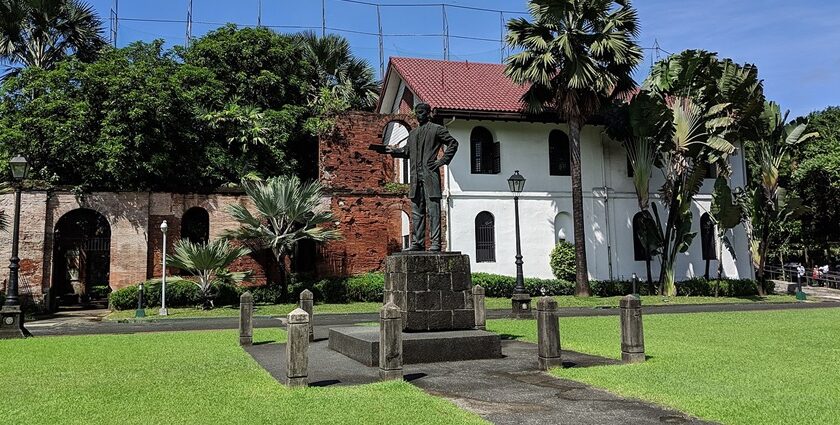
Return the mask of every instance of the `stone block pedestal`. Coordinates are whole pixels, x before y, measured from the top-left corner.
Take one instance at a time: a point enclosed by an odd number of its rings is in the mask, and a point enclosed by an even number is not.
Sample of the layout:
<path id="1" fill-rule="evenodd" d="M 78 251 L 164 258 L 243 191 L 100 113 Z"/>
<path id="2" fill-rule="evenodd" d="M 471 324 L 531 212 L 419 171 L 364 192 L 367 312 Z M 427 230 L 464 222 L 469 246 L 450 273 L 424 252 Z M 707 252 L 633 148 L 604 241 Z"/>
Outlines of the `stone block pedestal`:
<path id="1" fill-rule="evenodd" d="M 407 252 L 392 255 L 386 258 L 385 273 L 384 303 L 392 302 L 400 308 L 404 332 L 410 332 L 457 330 L 471 329 L 476 325 L 471 290 L 471 281 L 469 257 L 458 252 Z"/>

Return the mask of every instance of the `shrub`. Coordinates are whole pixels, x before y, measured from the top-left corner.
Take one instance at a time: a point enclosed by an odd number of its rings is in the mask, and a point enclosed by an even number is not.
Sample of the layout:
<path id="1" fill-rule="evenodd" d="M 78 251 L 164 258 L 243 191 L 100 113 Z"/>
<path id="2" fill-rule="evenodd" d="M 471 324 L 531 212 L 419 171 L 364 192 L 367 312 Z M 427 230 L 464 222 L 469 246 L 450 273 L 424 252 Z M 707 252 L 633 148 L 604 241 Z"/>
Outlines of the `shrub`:
<path id="1" fill-rule="evenodd" d="M 515 277 L 484 273 L 472 273 L 472 285 L 481 285 L 485 290 L 486 297 L 511 297 L 516 281 Z M 573 293 L 574 289 L 574 284 L 568 281 L 563 280 L 551 279 L 525 278 L 524 282 L 526 291 L 533 296 L 548 295 L 569 295 Z"/>
<path id="2" fill-rule="evenodd" d="M 97 286 L 93 286 L 89 289 L 88 294 L 92 299 L 104 299 L 108 298 L 108 297 L 111 292 L 110 286 L 104 285 L 99 285 Z"/>
<path id="3" fill-rule="evenodd" d="M 283 286 L 275 283 L 272 283 L 267 285 L 249 288 L 248 290 L 252 293 L 253 297 L 255 303 L 277 304 L 282 302 L 287 298 Z"/>
<path id="4" fill-rule="evenodd" d="M 384 273 L 367 273 L 367 274 L 351 277 L 346 280 L 346 295 L 348 301 L 375 302 L 382 302 L 384 298 Z"/>
<path id="5" fill-rule="evenodd" d="M 225 282 L 216 282 L 212 284 L 211 294 L 213 298 L 215 306 L 229 306 L 234 305 L 238 306 L 240 301 L 240 296 L 244 291 L 237 285 Z M 197 288 L 197 287 L 193 282 L 193 286 Z M 199 294 L 197 290 L 195 294 Z"/>
<path id="6" fill-rule="evenodd" d="M 136 308 L 138 300 L 138 286 L 134 285 L 135 286 L 130 286 L 113 291 L 109 296 L 109 305 L 112 310 L 128 310 Z"/>
<path id="7" fill-rule="evenodd" d="M 556 279 L 568 281 L 574 281 L 576 277 L 575 250 L 573 244 L 565 241 L 559 241 L 550 254 L 550 266 Z"/>

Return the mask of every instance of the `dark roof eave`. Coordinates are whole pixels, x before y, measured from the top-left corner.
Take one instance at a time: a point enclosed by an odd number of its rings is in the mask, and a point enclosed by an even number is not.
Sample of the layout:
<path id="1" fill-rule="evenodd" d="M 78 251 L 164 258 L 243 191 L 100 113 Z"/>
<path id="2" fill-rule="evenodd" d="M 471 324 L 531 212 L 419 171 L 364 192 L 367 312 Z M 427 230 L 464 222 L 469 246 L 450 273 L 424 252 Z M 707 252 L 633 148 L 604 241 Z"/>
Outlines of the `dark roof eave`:
<path id="1" fill-rule="evenodd" d="M 564 123 L 556 114 L 529 114 L 524 112 L 502 111 L 472 110 L 453 109 L 443 108 L 434 108 L 434 116 L 443 117 L 451 117 L 467 119 L 484 120 L 509 121 L 531 122 L 552 123 Z"/>

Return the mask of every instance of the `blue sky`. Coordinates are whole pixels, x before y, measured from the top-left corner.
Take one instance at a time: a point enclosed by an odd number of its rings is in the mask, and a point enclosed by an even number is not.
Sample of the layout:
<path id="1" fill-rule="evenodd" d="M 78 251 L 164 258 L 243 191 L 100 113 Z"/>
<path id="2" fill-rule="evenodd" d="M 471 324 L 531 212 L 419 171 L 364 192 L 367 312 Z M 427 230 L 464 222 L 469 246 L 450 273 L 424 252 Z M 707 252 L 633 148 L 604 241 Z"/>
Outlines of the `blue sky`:
<path id="1" fill-rule="evenodd" d="M 840 104 L 840 37 L 840 0 L 635 0 L 634 5 L 639 11 L 642 28 L 640 44 L 650 48 L 656 39 L 663 50 L 674 53 L 691 48 L 715 51 L 740 63 L 749 62 L 758 65 L 768 97 L 790 110 L 794 116 Z M 385 60 L 390 56 L 408 56 L 442 58 L 443 50 L 443 28 L 441 7 L 384 7 L 380 8 L 384 34 L 395 34 L 384 38 Z M 162 38 L 173 44 L 184 44 L 185 24 L 181 22 L 143 22 L 130 19 L 185 20 L 187 0 L 120 0 L 118 45 L 122 46 L 132 41 Z M 377 33 L 376 7 L 337 0 L 326 0 L 326 26 L 348 38 L 356 54 L 366 58 L 377 71 L 379 67 L 378 37 L 349 31 Z M 218 22 L 233 22 L 245 25 L 257 25 L 258 0 L 193 0 L 193 35 L 200 35 L 214 28 Z M 321 0 L 262 0 L 262 25 L 321 28 Z M 499 40 L 501 28 L 499 13 L 447 8 L 450 35 Z M 449 43 L 450 59 L 483 62 L 500 62 L 500 42 L 452 38 Z M 526 0 L 445 0 L 449 4 L 526 12 Z M 101 13 L 107 29 L 113 0 L 88 0 Z M 371 3 L 402 4 L 440 4 L 443 0 L 366 0 Z M 647 50 L 647 59 L 636 75 L 640 81 L 647 73 L 654 51 Z M 299 28 L 275 28 L 279 31 L 297 31 Z M 507 19 L 517 15 L 508 13 L 502 16 Z"/>

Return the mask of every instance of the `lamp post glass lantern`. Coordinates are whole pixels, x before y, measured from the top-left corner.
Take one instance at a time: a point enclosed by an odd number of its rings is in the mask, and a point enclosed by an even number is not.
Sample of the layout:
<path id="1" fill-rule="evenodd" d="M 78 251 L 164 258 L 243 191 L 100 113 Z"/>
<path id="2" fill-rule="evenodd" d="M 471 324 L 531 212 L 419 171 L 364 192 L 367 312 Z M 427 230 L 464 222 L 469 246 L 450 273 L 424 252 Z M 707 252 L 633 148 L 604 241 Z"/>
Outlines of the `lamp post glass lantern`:
<path id="1" fill-rule="evenodd" d="M 167 239 L 168 225 L 165 219 L 161 224 L 160 229 L 162 233 L 163 238 L 162 247 L 162 277 L 161 304 L 161 308 L 158 315 L 164 316 L 168 316 L 168 311 L 166 307 L 166 255 Z"/>
<path id="2" fill-rule="evenodd" d="M 20 260 L 18 256 L 19 246 L 20 211 L 21 205 L 21 183 L 27 177 L 29 165 L 26 159 L 20 156 L 15 156 L 9 162 L 15 192 L 11 255 L 9 267 L 9 275 L 5 301 L 0 314 L 1 318 L 0 323 L 0 338 L 18 338 L 25 337 L 30 335 L 24 326 L 24 315 L 21 308 L 18 293 Z"/>
<path id="3" fill-rule="evenodd" d="M 523 269 L 522 267 L 523 263 L 521 251 L 521 245 L 518 202 L 520 193 L 524 190 L 526 179 L 516 170 L 514 174 L 508 179 L 509 188 L 514 196 L 515 224 L 516 248 L 516 282 L 511 300 L 512 300 L 512 316 L 530 318 L 531 312 L 530 295 L 525 291 Z"/>

